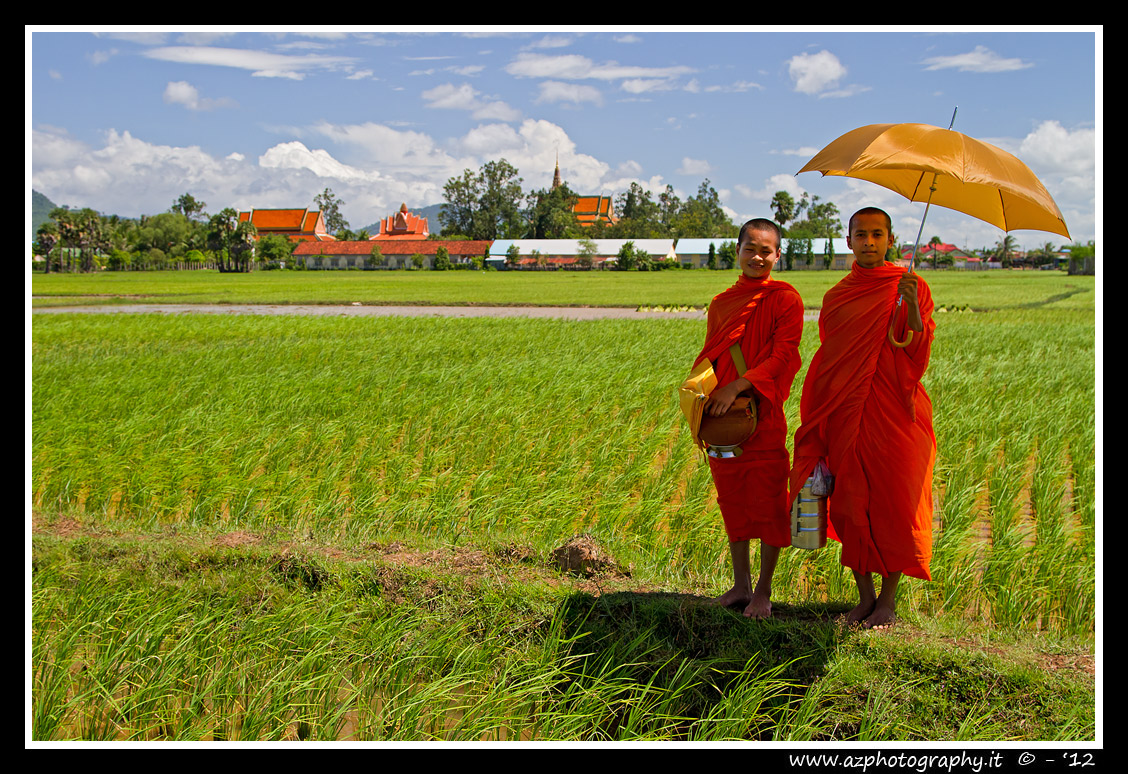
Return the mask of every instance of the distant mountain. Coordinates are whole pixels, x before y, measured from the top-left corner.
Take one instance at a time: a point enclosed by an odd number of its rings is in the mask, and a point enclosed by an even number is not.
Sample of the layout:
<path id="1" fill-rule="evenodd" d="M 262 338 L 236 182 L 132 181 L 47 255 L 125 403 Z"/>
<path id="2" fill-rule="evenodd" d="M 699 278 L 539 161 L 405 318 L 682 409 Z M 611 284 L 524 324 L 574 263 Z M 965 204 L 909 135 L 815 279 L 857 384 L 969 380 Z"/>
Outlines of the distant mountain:
<path id="1" fill-rule="evenodd" d="M 58 206 L 42 194 L 32 189 L 32 211 L 31 238 L 34 242 L 36 232 L 41 225 L 49 220 L 49 213 Z"/>

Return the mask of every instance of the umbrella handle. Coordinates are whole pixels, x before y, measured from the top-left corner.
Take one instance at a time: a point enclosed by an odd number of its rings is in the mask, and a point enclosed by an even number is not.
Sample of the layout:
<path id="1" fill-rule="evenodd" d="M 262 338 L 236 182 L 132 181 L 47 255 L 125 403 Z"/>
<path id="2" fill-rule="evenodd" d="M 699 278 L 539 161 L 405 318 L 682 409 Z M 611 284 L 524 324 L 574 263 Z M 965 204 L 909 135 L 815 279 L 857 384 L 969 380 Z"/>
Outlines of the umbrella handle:
<path id="1" fill-rule="evenodd" d="M 907 346 L 912 340 L 913 336 L 913 332 L 911 329 L 907 330 L 905 340 L 902 342 L 898 342 L 894 334 L 895 314 L 891 320 L 887 337 L 889 341 L 894 347 L 903 348 Z"/>

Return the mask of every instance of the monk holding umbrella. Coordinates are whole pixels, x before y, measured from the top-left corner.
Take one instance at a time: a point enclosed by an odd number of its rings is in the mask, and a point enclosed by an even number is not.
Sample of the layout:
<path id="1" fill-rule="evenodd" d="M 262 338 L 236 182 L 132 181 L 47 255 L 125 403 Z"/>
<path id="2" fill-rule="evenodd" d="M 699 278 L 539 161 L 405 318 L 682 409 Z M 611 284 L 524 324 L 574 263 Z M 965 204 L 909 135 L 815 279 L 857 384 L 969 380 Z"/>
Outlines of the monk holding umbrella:
<path id="1" fill-rule="evenodd" d="M 835 479 L 828 503 L 828 535 L 842 543 L 842 564 L 853 570 L 860 602 L 847 616 L 848 623 L 881 629 L 895 622 L 897 584 L 903 574 L 930 580 L 933 469 L 936 452 L 931 403 L 921 381 L 929 363 L 935 328 L 931 292 L 919 276 L 885 260 L 886 250 L 894 244 L 891 219 L 882 209 L 864 208 L 850 217 L 847 241 L 856 259 L 847 276 L 826 293 L 819 321 L 820 345 L 806 374 L 800 406 L 801 424 L 795 435 L 789 496 L 794 499 L 819 461 L 825 461 Z M 1040 229 L 1069 236 L 1059 210 L 1040 182 L 1020 160 L 1002 150 L 959 133 L 923 124 L 875 124 L 850 131 L 827 146 L 800 170 L 867 180 L 926 204 L 925 219 L 931 203 L 962 211 L 1006 230 Z M 876 593 L 873 574 L 883 577 L 880 593 Z"/>
<path id="2" fill-rule="evenodd" d="M 842 563 L 852 569 L 859 592 L 859 604 L 847 615 L 847 622 L 882 629 L 894 621 L 897 583 L 903 573 L 930 581 L 932 501 L 931 486 L 936 447 L 931 402 L 920 381 L 929 363 L 934 328 L 931 293 L 920 277 L 884 260 L 894 238 L 889 217 L 883 210 L 868 207 L 851 216 L 847 241 L 856 258 L 849 274 L 825 295 L 819 321 L 820 344 L 806 375 L 801 401 L 801 425 L 796 434 L 790 492 L 797 493 L 819 460 L 825 460 L 836 481 L 828 505 L 828 535 L 842 543 Z M 906 339 L 908 330 L 916 333 L 904 347 L 889 346 L 886 321 L 895 316 L 895 331 Z M 880 595 L 874 592 L 873 573 L 883 576 Z M 896 313 L 898 295 L 904 300 Z"/>

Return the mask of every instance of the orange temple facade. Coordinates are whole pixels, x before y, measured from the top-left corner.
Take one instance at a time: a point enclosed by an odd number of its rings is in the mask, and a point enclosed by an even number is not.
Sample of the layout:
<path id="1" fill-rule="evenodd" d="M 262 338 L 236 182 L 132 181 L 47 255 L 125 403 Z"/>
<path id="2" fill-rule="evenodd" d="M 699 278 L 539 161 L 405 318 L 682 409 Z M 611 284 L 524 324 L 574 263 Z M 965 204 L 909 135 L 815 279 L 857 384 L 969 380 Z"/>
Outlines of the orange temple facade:
<path id="1" fill-rule="evenodd" d="M 372 240 L 416 240 L 427 239 L 429 235 L 428 218 L 414 215 L 408 209 L 404 202 L 398 212 L 381 220 L 380 233 L 371 237 Z"/>

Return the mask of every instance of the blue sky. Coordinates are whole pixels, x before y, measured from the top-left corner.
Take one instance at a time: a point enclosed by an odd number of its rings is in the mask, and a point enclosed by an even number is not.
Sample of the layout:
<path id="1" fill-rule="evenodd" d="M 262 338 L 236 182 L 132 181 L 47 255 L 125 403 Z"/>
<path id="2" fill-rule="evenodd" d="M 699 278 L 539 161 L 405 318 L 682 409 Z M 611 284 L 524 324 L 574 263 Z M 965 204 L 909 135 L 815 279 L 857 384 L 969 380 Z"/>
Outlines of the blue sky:
<path id="1" fill-rule="evenodd" d="M 354 229 L 373 223 L 406 203 L 413 209 L 440 202 L 447 179 L 500 157 L 518 167 L 527 191 L 549 186 L 558 154 L 563 178 L 580 194 L 619 194 L 635 180 L 656 193 L 671 185 L 684 200 L 707 178 L 736 222 L 771 214 L 770 199 L 778 189 L 833 200 L 845 216 L 868 203 L 887 208 L 902 242 L 916 236 L 924 205 L 911 203 L 872 184 L 797 172 L 822 146 L 853 128 L 874 123 L 919 122 L 946 127 L 958 105 L 955 129 L 1013 152 L 1037 174 L 1060 206 L 1075 241 L 1096 239 L 1099 225 L 1102 30 L 1098 28 L 938 29 L 694 28 L 426 28 L 401 32 L 379 28 L 231 29 L 201 28 L 31 28 L 26 28 L 27 137 L 26 172 L 30 186 L 58 203 L 132 217 L 165 211 L 185 191 L 206 202 L 207 210 L 313 206 L 313 196 L 329 187 L 345 202 L 343 213 Z M 965 215 L 932 207 L 925 233 L 970 249 L 996 244 L 1003 232 Z M 1064 241 L 1051 233 L 1012 232 L 1022 247 Z"/>

